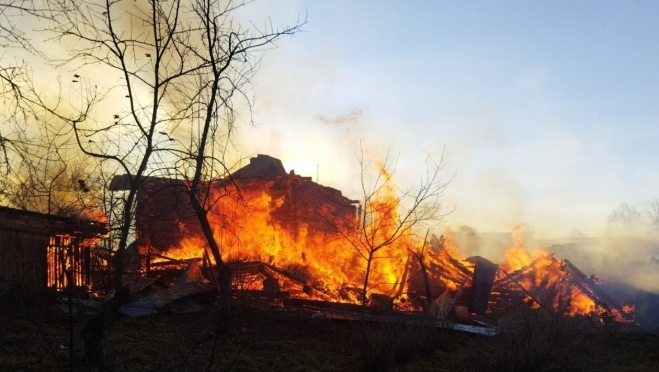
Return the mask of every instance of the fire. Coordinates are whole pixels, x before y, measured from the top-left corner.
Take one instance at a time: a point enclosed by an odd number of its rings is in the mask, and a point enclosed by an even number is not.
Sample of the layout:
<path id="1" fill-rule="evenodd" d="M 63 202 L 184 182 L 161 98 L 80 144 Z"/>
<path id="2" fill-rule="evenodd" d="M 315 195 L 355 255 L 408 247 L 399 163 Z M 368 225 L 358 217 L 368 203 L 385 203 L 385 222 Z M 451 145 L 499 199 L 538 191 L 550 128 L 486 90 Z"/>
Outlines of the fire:
<path id="1" fill-rule="evenodd" d="M 96 238 L 90 238 L 86 239 L 74 237 L 70 235 L 56 235 L 49 237 L 49 243 L 46 249 L 46 260 L 47 265 L 46 272 L 47 286 L 59 290 L 66 288 L 70 284 L 75 287 L 79 287 L 86 284 L 85 257 L 88 257 L 90 247 L 94 245 L 97 240 Z"/>
<path id="2" fill-rule="evenodd" d="M 548 307 L 554 310 L 563 312 L 568 316 L 583 315 L 590 315 L 597 312 L 604 312 L 609 311 L 596 301 L 597 295 L 589 291 L 582 279 L 583 274 L 571 265 L 568 260 L 561 262 L 546 250 L 535 250 L 530 254 L 526 248 L 522 233 L 523 225 L 517 225 L 512 230 L 513 246 L 504 251 L 505 261 L 500 268 L 515 276 L 515 280 L 523 289 L 526 295 L 532 303 L 532 307 Z M 501 274 L 500 279 L 505 278 Z"/>
<path id="3" fill-rule="evenodd" d="M 240 184 L 232 184 L 212 189 L 211 199 L 214 203 L 208 214 L 215 238 L 222 251 L 224 261 L 259 261 L 279 267 L 303 267 L 304 275 L 310 285 L 327 293 L 333 293 L 336 301 L 355 301 L 357 297 L 352 294 L 363 286 L 367 269 L 368 257 L 372 258 L 368 274 L 368 293 L 394 294 L 400 286 L 408 255 L 408 249 L 419 245 L 412 236 L 411 231 L 397 234 L 398 222 L 398 199 L 389 174 L 382 173 L 387 182 L 377 195 L 366 202 L 361 214 L 354 207 L 332 204 L 329 193 L 326 200 L 315 200 L 313 194 L 305 195 L 306 189 L 317 185 L 304 178 L 293 174 L 286 178 L 278 178 Z M 184 238 L 165 252 L 166 257 L 181 260 L 201 257 L 207 244 L 204 236 L 191 225 L 183 228 Z"/>
<path id="4" fill-rule="evenodd" d="M 623 312 L 629 314 L 634 313 L 635 309 L 635 304 L 623 304 Z"/>
<path id="5" fill-rule="evenodd" d="M 542 257 L 549 255 L 549 252 L 545 250 L 535 250 L 531 253 L 528 252 L 523 234 L 524 224 L 518 224 L 512 227 L 512 235 L 513 245 L 504 251 L 505 260 L 501 267 L 508 272 L 519 270 L 529 265 L 536 260 Z"/>
<path id="6" fill-rule="evenodd" d="M 427 295 L 434 299 L 445 293 L 460 295 L 472 285 L 473 267 L 465 263 L 454 234 L 449 227 L 438 237 L 429 233 L 424 237 L 401 220 L 401 201 L 390 174 L 380 165 L 382 183 L 375 193 L 359 204 L 342 196 L 338 190 L 316 184 L 308 178 L 291 173 L 232 182 L 218 181 L 211 183 L 207 200 L 208 218 L 223 259 L 228 262 L 262 262 L 272 270 L 284 272 L 308 289 L 295 289 L 295 296 L 343 302 L 361 303 L 365 286 L 367 297 L 373 294 L 387 295 L 403 308 L 417 308 L 427 303 Z M 607 308 L 582 273 L 566 260 L 560 261 L 545 249 L 528 250 L 523 235 L 524 224 L 512 228 L 513 245 L 504 252 L 505 260 L 499 266 L 494 279 L 493 293 L 505 299 L 522 298 L 528 306 L 550 308 L 571 316 L 607 312 Z M 175 222 L 181 236 L 165 249 L 149 246 L 150 239 L 158 239 L 153 234 L 142 240 L 154 254 L 153 263 L 166 257 L 177 260 L 198 259 L 204 255 L 213 264 L 206 240 L 194 217 Z M 263 285 L 250 283 L 252 289 L 263 290 Z M 180 215 L 180 204 L 169 208 Z"/>
<path id="7" fill-rule="evenodd" d="M 206 244 L 205 240 L 201 237 L 197 236 L 188 236 L 183 239 L 178 247 L 173 247 L 167 251 L 167 257 L 178 260 L 182 260 L 193 259 L 201 257 L 203 253 L 203 248 Z M 164 260 L 157 258 L 152 261 L 155 262 L 160 262 Z"/>
<path id="8" fill-rule="evenodd" d="M 570 300 L 568 313 L 570 316 L 581 315 L 588 315 L 596 311 L 596 305 L 594 300 L 588 296 L 581 292 L 574 294 Z"/>
<path id="9" fill-rule="evenodd" d="M 300 194 L 292 204 L 290 192 L 281 189 L 283 180 L 268 180 L 246 185 L 230 185 L 217 190 L 216 202 L 208 214 L 216 240 L 222 249 L 225 261 L 258 261 L 294 272 L 310 286 L 335 301 L 359 303 L 367 269 L 369 275 L 367 291 L 397 297 L 409 291 L 411 283 L 415 283 L 416 292 L 425 294 L 420 276 L 412 277 L 411 271 L 420 272 L 418 259 L 422 260 L 432 284 L 431 293 L 435 297 L 447 290 L 456 293 L 465 285 L 470 285 L 471 270 L 454 263 L 462 261 L 453 231 L 448 227 L 440 238 L 433 236 L 423 248 L 424 254 L 415 256 L 409 252 L 421 252 L 421 241 L 409 231 L 396 236 L 399 201 L 393 188 L 382 188 L 383 192 L 367 202 L 361 213 L 341 213 L 330 205 L 322 204 L 314 212 L 317 224 L 298 217 L 308 212 L 308 202 Z M 585 293 L 570 280 L 570 274 L 563 264 L 546 250 L 528 251 L 522 233 L 524 225 L 517 225 L 512 229 L 513 245 L 507 249 L 496 280 L 503 281 L 512 276 L 533 307 L 548 306 L 571 316 L 591 314 L 601 309 L 590 293 Z M 165 253 L 168 257 L 180 260 L 202 257 L 207 245 L 204 237 L 190 229 L 183 240 Z M 368 267 L 369 255 L 375 257 Z M 396 239 L 388 241 L 394 235 Z"/>
<path id="10" fill-rule="evenodd" d="M 93 208 L 85 208 L 80 212 L 79 219 L 87 221 L 93 221 L 94 224 L 108 224 L 108 218 L 107 213 L 99 209 Z"/>

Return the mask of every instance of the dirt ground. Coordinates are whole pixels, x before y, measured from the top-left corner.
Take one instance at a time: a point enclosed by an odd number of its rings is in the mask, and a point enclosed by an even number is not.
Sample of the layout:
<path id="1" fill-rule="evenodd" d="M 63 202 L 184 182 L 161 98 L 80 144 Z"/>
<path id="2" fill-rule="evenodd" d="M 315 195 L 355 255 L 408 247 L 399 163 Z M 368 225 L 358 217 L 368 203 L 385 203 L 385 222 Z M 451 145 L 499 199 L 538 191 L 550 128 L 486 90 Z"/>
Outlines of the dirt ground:
<path id="1" fill-rule="evenodd" d="M 24 312 L 3 317 L 0 323 L 0 371 L 208 371 L 507 371 L 659 371 L 659 338 L 655 332 L 640 332 L 632 327 L 618 325 L 594 327 L 582 321 L 552 316 L 527 316 L 513 329 L 495 337 L 478 336 L 447 330 L 438 330 L 420 326 L 388 325 L 369 324 L 363 332 L 359 322 L 342 321 L 310 317 L 308 313 L 276 309 L 264 310 L 235 309 L 233 326 L 228 334 L 216 336 L 213 312 L 180 315 L 166 314 L 137 318 L 118 316 L 112 318 L 105 335 L 105 364 L 100 367 L 86 366 L 82 360 L 83 349 L 79 331 L 85 320 L 85 315 L 75 315 L 70 324 L 68 315 L 61 313 L 58 305 L 35 312 Z M 70 369 L 69 327 L 73 323 L 73 346 L 74 368 Z"/>

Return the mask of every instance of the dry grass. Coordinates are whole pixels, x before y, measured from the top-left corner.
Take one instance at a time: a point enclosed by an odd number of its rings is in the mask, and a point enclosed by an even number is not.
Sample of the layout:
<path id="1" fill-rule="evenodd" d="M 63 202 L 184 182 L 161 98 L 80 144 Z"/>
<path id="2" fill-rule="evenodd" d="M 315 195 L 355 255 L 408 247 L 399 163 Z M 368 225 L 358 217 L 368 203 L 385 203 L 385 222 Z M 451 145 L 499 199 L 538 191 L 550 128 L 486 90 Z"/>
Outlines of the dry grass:
<path id="1" fill-rule="evenodd" d="M 112 320 L 105 339 L 106 365 L 98 371 L 204 371 L 208 369 L 213 344 L 217 341 L 217 349 L 213 360 L 213 370 L 252 371 L 357 371 L 370 367 L 374 371 L 659 371 L 659 338 L 645 334 L 630 334 L 611 328 L 592 329 L 577 320 L 534 314 L 522 319 L 515 331 L 491 338 L 432 329 L 421 325 L 370 325 L 368 335 L 369 345 L 364 344 L 359 323 L 310 318 L 301 313 L 276 311 L 267 312 L 241 311 L 236 317 L 230 334 L 214 336 L 213 314 L 163 315 L 141 318 L 116 317 Z M 15 314 L 0 321 L 0 371 L 49 371 L 68 370 L 67 359 L 68 352 L 67 317 L 56 307 L 46 307 L 37 312 Z M 82 353 L 82 346 L 77 336 L 74 347 L 78 358 Z M 76 333 L 84 321 L 84 317 L 75 317 Z M 78 364 L 75 370 L 91 370 Z M 368 365 L 365 358 L 370 358 L 372 363 Z"/>
<path id="2" fill-rule="evenodd" d="M 360 348 L 362 360 L 362 370 L 366 372 L 377 372 L 386 371 L 395 366 L 409 364 L 421 358 L 428 357 L 438 350 L 447 350 L 451 341 L 455 338 L 455 333 L 446 330 L 434 328 L 429 324 L 420 322 L 414 325 L 389 323 L 381 324 L 371 324 L 366 327 L 366 331 L 362 338 Z"/>

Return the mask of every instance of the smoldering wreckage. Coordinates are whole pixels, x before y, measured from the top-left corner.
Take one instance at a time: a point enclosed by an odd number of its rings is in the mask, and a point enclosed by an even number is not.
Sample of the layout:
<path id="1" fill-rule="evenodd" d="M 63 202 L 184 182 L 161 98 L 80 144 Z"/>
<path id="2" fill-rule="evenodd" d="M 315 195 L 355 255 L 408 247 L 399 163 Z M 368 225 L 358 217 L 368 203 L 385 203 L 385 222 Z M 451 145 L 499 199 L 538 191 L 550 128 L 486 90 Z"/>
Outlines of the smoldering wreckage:
<path id="1" fill-rule="evenodd" d="M 495 264 L 482 257 L 462 257 L 450 231 L 440 236 L 431 235 L 421 240 L 409 234 L 383 247 L 371 264 L 367 296 L 363 297 L 365 261 L 356 235 L 365 223 L 361 204 L 342 195 L 341 191 L 316 183 L 310 178 L 286 172 L 280 160 L 260 154 L 228 178 L 208 183 L 209 218 L 232 273 L 232 293 L 235 306 L 247 306 L 263 310 L 300 311 L 311 317 L 378 322 L 412 323 L 431 318 L 433 326 L 495 337 L 510 319 L 507 315 L 524 308 L 544 309 L 583 319 L 595 326 L 626 324 L 652 329 L 659 327 L 659 293 L 641 289 L 637 294 L 635 303 L 621 303 L 593 276 L 586 275 L 567 259 L 562 260 L 545 251 L 529 253 L 517 234 L 503 264 Z M 124 285 L 131 291 L 128 300 L 119 310 L 127 316 L 146 316 L 162 312 L 185 313 L 203 311 L 217 305 L 217 282 L 214 261 L 207 251 L 203 233 L 189 202 L 184 181 L 164 178 L 147 178 L 138 192 L 136 240 L 128 248 L 124 258 Z M 31 277 L 22 276 L 23 284 L 61 291 L 66 288 L 66 277 L 72 273 L 76 286 L 93 292 L 98 275 L 90 261 L 90 250 L 109 233 L 107 225 L 2 208 L 1 222 L 3 286 L 7 287 L 29 266 Z M 93 312 L 102 301 L 78 300 L 71 304 L 75 309 Z M 110 188 L 115 193 L 126 189 L 126 175 L 113 178 Z M 647 269 L 649 273 L 659 272 L 659 260 L 652 259 Z M 388 231 L 373 231 L 373 239 L 386 235 Z M 384 197 L 379 203 L 391 203 L 397 199 Z M 371 219 L 392 217 L 374 215 Z"/>

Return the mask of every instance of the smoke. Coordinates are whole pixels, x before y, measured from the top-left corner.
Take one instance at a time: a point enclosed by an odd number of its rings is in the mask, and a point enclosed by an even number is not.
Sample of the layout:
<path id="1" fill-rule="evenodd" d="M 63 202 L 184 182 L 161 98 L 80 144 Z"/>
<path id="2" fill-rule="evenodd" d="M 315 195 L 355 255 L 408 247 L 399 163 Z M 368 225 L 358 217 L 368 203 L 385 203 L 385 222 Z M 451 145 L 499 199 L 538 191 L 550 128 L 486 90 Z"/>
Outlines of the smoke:
<path id="1" fill-rule="evenodd" d="M 483 231 L 506 231 L 509 225 L 523 221 L 534 227 L 538 234 L 549 236 L 565 236 L 575 225 L 590 234 L 598 229 L 603 209 L 601 200 L 593 195 L 576 191 L 588 189 L 580 180 L 577 160 L 583 153 L 582 145 L 568 130 L 545 130 L 540 136 L 532 137 L 522 145 L 510 123 L 496 107 L 472 97 L 460 97 L 439 105 L 434 116 L 423 118 L 410 107 L 402 119 L 399 107 L 378 107 L 361 95 L 342 96 L 342 87 L 347 83 L 340 60 L 331 48 L 324 49 L 316 55 L 301 54 L 292 42 L 284 57 L 279 50 L 268 52 L 256 81 L 256 128 L 248 127 L 241 135 L 240 144 L 247 153 L 265 153 L 281 158 L 288 169 L 295 169 L 296 173 L 317 178 L 322 183 L 343 190 L 346 195 L 359 195 L 359 174 L 355 156 L 361 144 L 385 154 L 388 149 L 399 159 L 395 179 L 401 188 L 414 187 L 423 171 L 424 160 L 429 155 L 436 161 L 443 156 L 446 163 L 445 175 L 448 179 L 458 170 L 446 193 L 446 202 L 457 210 L 448 218 L 452 224 L 476 226 Z"/>
<path id="2" fill-rule="evenodd" d="M 647 269 L 652 257 L 659 257 L 659 227 L 656 223 L 657 219 L 657 199 L 636 204 L 622 203 L 611 211 L 607 219 L 608 223 L 600 237 L 579 240 L 567 254 L 571 254 L 586 269 L 601 278 L 612 282 L 625 284 L 628 293 L 634 293 L 638 289 L 659 293 L 659 283 L 653 270 Z"/>

